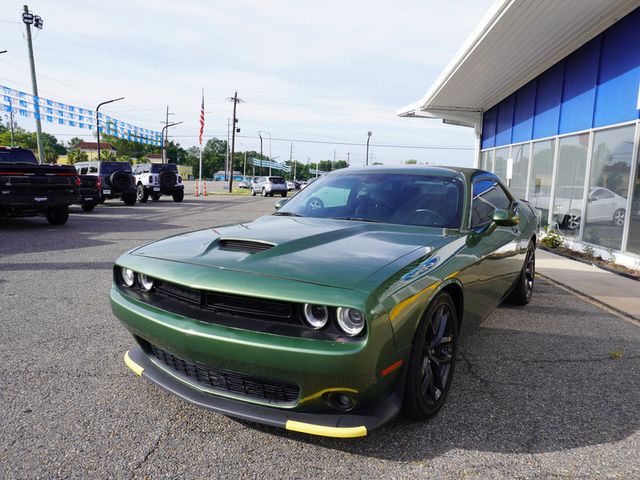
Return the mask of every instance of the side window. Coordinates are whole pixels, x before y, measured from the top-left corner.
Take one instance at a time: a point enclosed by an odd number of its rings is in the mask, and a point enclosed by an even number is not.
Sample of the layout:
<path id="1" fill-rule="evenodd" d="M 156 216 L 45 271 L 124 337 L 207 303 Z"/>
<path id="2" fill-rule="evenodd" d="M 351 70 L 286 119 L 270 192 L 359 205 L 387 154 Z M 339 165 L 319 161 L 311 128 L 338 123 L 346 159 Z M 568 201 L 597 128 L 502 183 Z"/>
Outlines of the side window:
<path id="1" fill-rule="evenodd" d="M 472 213 L 472 228 L 483 225 L 491 221 L 492 214 L 497 209 L 501 209 L 508 210 L 511 206 L 511 200 L 500 185 L 495 180 L 489 179 L 475 181 L 473 185 Z"/>
<path id="2" fill-rule="evenodd" d="M 83 167 L 79 169 L 79 173 L 80 175 L 84 175 L 87 174 L 88 169 L 86 168 L 88 167 Z"/>
<path id="3" fill-rule="evenodd" d="M 98 173 L 98 168 L 94 166 L 93 166 L 89 168 L 89 173 Z"/>

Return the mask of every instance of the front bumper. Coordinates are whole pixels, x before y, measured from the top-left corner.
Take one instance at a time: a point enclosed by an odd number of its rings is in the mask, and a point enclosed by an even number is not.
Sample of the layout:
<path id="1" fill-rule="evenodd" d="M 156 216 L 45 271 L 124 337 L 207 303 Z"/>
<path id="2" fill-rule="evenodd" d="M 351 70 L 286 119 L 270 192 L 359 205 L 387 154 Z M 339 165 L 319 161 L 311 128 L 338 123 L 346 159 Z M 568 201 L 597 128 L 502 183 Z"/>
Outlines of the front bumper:
<path id="1" fill-rule="evenodd" d="M 138 346 L 125 353 L 124 359 L 126 364 L 136 375 L 144 377 L 171 393 L 191 403 L 232 417 L 308 434 L 339 438 L 351 438 L 364 436 L 395 418 L 401 410 L 404 382 L 399 382 L 396 388 L 386 399 L 370 409 L 352 413 L 334 414 L 301 412 L 258 405 L 202 392 L 190 387 L 167 373 L 150 360 L 141 348 Z"/>

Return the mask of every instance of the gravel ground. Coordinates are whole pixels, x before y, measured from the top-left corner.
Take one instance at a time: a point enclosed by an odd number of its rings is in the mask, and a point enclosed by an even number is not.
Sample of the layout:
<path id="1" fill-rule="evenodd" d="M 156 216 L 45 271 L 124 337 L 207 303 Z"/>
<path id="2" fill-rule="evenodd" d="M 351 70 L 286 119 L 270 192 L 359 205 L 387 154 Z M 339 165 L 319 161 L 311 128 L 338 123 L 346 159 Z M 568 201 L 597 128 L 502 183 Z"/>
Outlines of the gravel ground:
<path id="1" fill-rule="evenodd" d="M 181 205 L 167 200 L 128 208 L 113 200 L 86 215 L 78 207 L 65 227 L 51 227 L 41 218 L 0 222 L 0 478 L 301 478 L 305 477 L 398 478 L 640 478 L 640 401 L 640 325 L 619 318 L 542 279 L 538 281 L 535 299 L 527 308 L 498 308 L 462 346 L 455 379 L 447 405 L 434 420 L 417 424 L 402 418 L 364 439 L 340 440 L 311 437 L 238 421 L 186 404 L 131 373 L 122 362 L 123 353 L 133 342 L 111 313 L 108 301 L 112 263 L 120 253 L 138 244 L 188 230 L 246 220 L 271 212 L 274 199 L 214 196 L 201 201 L 188 196 Z M 623 352 L 620 359 L 610 358 L 613 351 Z"/>

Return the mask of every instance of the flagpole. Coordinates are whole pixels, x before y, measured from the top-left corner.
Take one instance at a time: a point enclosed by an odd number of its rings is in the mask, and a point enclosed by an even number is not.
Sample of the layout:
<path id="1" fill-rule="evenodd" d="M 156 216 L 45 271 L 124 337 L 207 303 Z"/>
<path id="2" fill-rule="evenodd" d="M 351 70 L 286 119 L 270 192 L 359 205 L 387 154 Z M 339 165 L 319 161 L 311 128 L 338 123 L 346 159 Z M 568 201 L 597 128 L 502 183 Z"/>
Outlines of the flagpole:
<path id="1" fill-rule="evenodd" d="M 202 193 L 202 153 L 203 149 L 202 147 L 204 124 L 204 89 L 202 89 L 201 117 L 201 123 L 199 139 L 200 143 L 199 162 L 199 168 L 198 185 L 197 191 Z"/>

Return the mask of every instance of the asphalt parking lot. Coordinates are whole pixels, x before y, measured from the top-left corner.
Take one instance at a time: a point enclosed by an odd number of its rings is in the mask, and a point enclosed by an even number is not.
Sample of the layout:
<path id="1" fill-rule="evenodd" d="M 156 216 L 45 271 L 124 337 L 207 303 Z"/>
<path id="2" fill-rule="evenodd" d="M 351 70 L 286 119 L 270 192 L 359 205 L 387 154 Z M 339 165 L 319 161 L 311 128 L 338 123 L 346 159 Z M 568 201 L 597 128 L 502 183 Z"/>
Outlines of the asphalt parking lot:
<path id="1" fill-rule="evenodd" d="M 133 207 L 111 200 L 88 215 L 76 207 L 66 227 L 50 227 L 43 218 L 0 221 L 0 478 L 309 478 L 481 478 L 640 478 L 640 401 L 640 325 L 609 313 L 542 279 L 537 282 L 535 300 L 526 308 L 503 307 L 496 310 L 462 346 L 452 391 L 444 410 L 431 422 L 413 423 L 402 418 L 364 439 L 342 440 L 311 437 L 235 420 L 186 404 L 131 373 L 121 359 L 133 342 L 111 314 L 108 298 L 113 260 L 130 247 L 180 232 L 251 219 L 273 211 L 274 198 L 212 196 L 200 201 L 189 196 L 179 205 L 167 199 Z"/>

